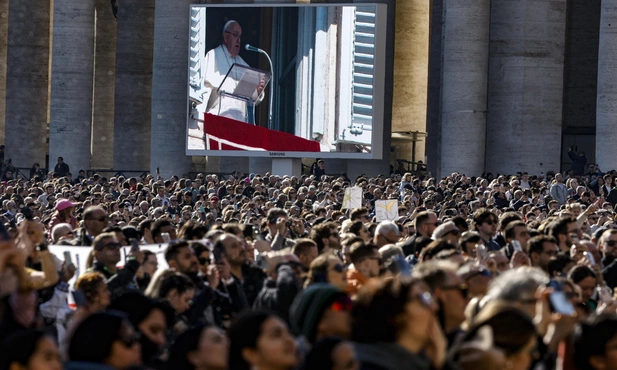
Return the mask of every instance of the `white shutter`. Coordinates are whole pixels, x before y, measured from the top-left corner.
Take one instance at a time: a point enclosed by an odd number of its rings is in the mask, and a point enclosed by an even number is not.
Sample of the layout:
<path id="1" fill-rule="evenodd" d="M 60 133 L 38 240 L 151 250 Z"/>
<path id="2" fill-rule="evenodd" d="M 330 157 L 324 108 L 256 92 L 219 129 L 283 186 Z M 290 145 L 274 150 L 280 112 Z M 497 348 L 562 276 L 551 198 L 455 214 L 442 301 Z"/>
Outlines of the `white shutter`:
<path id="1" fill-rule="evenodd" d="M 371 145 L 373 112 L 375 41 L 375 7 L 370 5 L 365 7 L 356 7 L 352 19 L 352 39 L 351 62 L 352 66 L 351 77 L 351 119 L 345 126 L 339 128 L 339 141 Z"/>
<path id="2" fill-rule="evenodd" d="M 191 7 L 190 32 L 190 42 L 189 65 L 189 74 L 190 98 L 198 101 L 202 101 L 203 69 L 203 65 L 205 57 L 205 8 L 201 7 Z"/>

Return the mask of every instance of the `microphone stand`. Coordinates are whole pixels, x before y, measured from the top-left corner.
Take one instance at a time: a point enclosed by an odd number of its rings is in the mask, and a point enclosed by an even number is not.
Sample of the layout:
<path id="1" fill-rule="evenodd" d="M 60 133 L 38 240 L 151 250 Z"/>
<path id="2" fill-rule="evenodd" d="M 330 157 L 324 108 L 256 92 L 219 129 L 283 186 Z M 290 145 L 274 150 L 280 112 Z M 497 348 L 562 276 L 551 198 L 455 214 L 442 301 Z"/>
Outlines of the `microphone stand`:
<path id="1" fill-rule="evenodd" d="M 271 74 L 269 101 L 269 107 L 268 128 L 273 130 L 273 116 L 272 112 L 273 102 L 273 94 L 274 76 L 273 65 L 271 59 L 268 54 L 268 53 L 261 49 L 247 44 L 245 48 L 250 51 L 255 51 L 262 54 L 266 56 L 270 66 Z"/>

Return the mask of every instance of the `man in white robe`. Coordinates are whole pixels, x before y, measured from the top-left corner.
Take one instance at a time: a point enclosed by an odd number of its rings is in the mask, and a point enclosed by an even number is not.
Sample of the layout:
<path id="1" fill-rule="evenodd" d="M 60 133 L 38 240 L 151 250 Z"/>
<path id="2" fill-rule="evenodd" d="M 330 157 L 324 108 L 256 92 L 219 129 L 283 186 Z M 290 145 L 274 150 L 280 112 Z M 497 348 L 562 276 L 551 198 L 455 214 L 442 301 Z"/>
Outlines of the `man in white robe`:
<path id="1" fill-rule="evenodd" d="M 239 55 L 241 44 L 242 29 L 238 22 L 231 20 L 225 24 L 223 31 L 223 43 L 215 48 L 207 52 L 205 59 L 205 75 L 204 80 L 205 92 L 203 95 L 206 106 L 206 112 L 246 122 L 249 114 L 246 102 L 229 97 L 221 97 L 217 90 L 225 78 L 226 75 L 233 64 L 249 66 Z M 232 92 L 242 75 L 235 76 L 232 72 L 231 80 L 228 78 L 225 83 L 224 90 L 228 92 Z M 257 89 L 255 104 L 259 104 L 264 96 L 263 92 L 264 86 L 263 81 Z"/>

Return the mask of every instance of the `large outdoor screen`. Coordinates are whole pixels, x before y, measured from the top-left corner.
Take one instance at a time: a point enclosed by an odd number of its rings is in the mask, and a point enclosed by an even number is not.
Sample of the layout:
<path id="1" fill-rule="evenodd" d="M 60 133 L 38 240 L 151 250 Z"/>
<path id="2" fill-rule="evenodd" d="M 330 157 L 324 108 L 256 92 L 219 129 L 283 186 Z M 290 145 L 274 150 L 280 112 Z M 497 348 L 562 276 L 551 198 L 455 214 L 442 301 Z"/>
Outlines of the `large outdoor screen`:
<path id="1" fill-rule="evenodd" d="M 191 5 L 190 20 L 187 125 L 187 155 L 193 155 L 378 159 L 382 158 L 383 140 L 386 20 L 386 4 L 270 5 L 218 5 Z"/>

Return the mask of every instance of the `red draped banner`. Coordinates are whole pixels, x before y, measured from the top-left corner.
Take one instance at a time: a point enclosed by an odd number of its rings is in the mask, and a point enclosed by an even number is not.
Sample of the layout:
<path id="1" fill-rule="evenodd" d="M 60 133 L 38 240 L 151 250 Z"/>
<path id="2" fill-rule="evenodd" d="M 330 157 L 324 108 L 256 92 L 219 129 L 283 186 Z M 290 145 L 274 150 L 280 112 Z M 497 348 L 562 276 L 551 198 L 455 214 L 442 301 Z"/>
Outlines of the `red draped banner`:
<path id="1" fill-rule="evenodd" d="M 285 151 L 304 152 L 320 152 L 320 144 L 316 141 L 308 140 L 294 135 L 249 124 L 228 118 L 205 113 L 204 122 L 206 141 L 206 150 L 242 150 L 275 151 L 281 152 Z"/>

